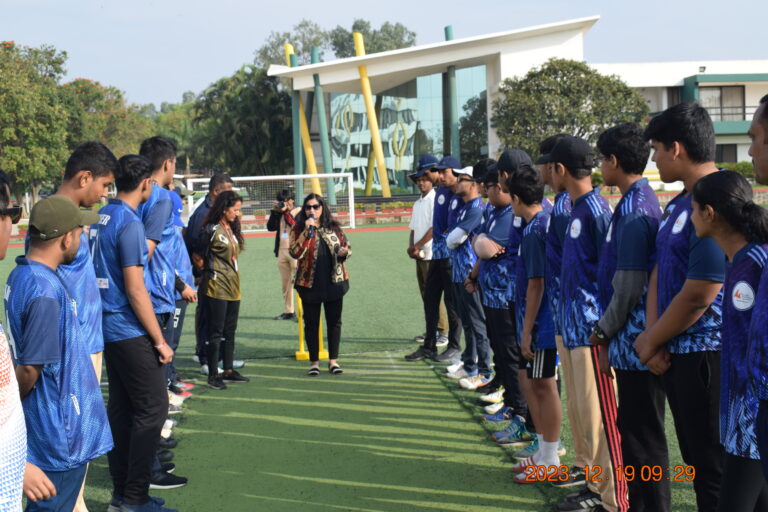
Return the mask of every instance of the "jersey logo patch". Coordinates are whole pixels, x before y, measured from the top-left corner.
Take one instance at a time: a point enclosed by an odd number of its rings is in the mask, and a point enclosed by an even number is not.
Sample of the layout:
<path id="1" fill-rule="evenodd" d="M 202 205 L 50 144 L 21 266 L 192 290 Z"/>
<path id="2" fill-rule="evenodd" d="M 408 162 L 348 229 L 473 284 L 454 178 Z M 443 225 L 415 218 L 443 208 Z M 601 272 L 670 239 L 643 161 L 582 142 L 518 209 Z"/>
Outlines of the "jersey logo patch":
<path id="1" fill-rule="evenodd" d="M 571 238 L 575 239 L 579 237 L 581 232 L 582 226 L 580 219 L 579 220 L 578 218 L 573 220 L 570 226 L 569 230 Z"/>
<path id="2" fill-rule="evenodd" d="M 753 289 L 746 281 L 739 281 L 734 287 L 732 294 L 732 302 L 735 309 L 739 311 L 745 311 L 750 309 L 754 306 L 755 298 L 755 294 Z"/>
<path id="3" fill-rule="evenodd" d="M 514 227 L 518 228 L 522 226 L 522 218 L 518 216 L 515 216 L 513 222 Z"/>
<path id="4" fill-rule="evenodd" d="M 451 203 L 451 209 L 454 210 L 456 209 L 458 205 L 458 201 L 457 199 L 453 199 Z"/>
<path id="5" fill-rule="evenodd" d="M 109 289 L 109 283 L 108 279 L 104 278 L 97 278 L 97 287 L 100 289 Z"/>
<path id="6" fill-rule="evenodd" d="M 605 242 L 610 242 L 612 237 L 613 222 L 611 222 L 609 226 L 608 233 L 607 231 L 606 238 Z"/>
<path id="7" fill-rule="evenodd" d="M 677 218 L 672 228 L 672 234 L 679 234 L 684 228 L 688 218 L 688 211 L 683 211 Z"/>
<path id="8" fill-rule="evenodd" d="M 437 200 L 439 205 L 444 205 L 445 201 L 445 197 L 444 195 L 440 195 Z"/>

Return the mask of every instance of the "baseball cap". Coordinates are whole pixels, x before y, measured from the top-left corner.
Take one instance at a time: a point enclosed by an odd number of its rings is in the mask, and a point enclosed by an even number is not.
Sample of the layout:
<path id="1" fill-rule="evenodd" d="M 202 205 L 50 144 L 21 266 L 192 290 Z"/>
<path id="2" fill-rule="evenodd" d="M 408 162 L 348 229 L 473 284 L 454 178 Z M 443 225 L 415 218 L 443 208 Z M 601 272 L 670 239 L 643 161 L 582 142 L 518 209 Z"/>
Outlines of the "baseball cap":
<path id="1" fill-rule="evenodd" d="M 568 135 L 559 140 L 552 150 L 549 155 L 549 162 L 560 163 L 564 165 L 567 169 L 592 169 L 594 165 L 595 154 L 590 144 L 583 138 Z"/>
<path id="2" fill-rule="evenodd" d="M 464 175 L 468 176 L 474 180 L 473 171 L 473 167 L 469 166 L 462 168 L 451 168 L 453 174 L 459 177 L 463 175 Z"/>
<path id="3" fill-rule="evenodd" d="M 172 206 L 173 220 L 174 225 L 181 227 L 186 227 L 181 217 L 184 207 L 183 201 L 180 195 L 176 193 L 171 192 L 170 194 L 172 202 Z"/>
<path id="4" fill-rule="evenodd" d="M 521 149 L 517 148 L 513 148 L 504 151 L 499 158 L 497 165 L 498 170 L 509 173 L 515 170 L 521 165 L 526 164 L 531 165 L 532 161 L 529 155 Z"/>
<path id="5" fill-rule="evenodd" d="M 436 166 L 433 166 L 437 169 L 461 169 L 461 165 L 458 159 L 450 155 L 446 155 L 446 156 L 442 158 Z"/>
<path id="6" fill-rule="evenodd" d="M 489 174 L 497 174 L 496 161 L 492 159 L 484 159 L 477 162 L 473 167 L 473 176 L 474 180 L 478 183 L 483 183 L 487 182 L 487 178 Z"/>
<path id="7" fill-rule="evenodd" d="M 46 240 L 54 239 L 64 235 L 76 228 L 97 223 L 99 219 L 98 213 L 81 209 L 67 197 L 60 195 L 53 195 L 36 203 L 30 213 L 29 226 L 35 228 L 36 232 L 30 231 L 30 237 Z"/>

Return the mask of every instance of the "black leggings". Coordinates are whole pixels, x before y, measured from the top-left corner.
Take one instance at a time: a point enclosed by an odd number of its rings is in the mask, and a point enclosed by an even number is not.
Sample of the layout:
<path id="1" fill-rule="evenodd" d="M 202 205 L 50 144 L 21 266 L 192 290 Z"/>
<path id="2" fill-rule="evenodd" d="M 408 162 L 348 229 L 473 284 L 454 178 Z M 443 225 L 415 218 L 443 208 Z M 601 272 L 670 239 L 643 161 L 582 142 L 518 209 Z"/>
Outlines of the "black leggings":
<path id="1" fill-rule="evenodd" d="M 762 471 L 762 465 L 760 460 L 741 457 L 726 453 L 724 462 L 722 483 L 720 493 L 719 512 L 755 512 L 768 510 L 768 487 Z"/>
<path id="2" fill-rule="evenodd" d="M 315 362 L 319 361 L 319 331 L 320 313 L 321 305 L 324 305 L 327 331 L 327 339 L 329 358 L 333 360 L 338 359 L 342 320 L 341 321 L 342 314 L 343 298 L 336 301 L 320 303 L 303 302 L 303 317 L 306 343 L 308 347 L 311 362 Z"/>
<path id="3" fill-rule="evenodd" d="M 218 372 L 218 364 L 220 351 L 222 355 L 224 370 L 232 370 L 233 366 L 235 332 L 237 328 L 240 301 L 230 301 L 208 297 L 207 296 L 204 303 L 207 328 L 207 353 L 209 369 L 209 376 L 216 376 Z"/>

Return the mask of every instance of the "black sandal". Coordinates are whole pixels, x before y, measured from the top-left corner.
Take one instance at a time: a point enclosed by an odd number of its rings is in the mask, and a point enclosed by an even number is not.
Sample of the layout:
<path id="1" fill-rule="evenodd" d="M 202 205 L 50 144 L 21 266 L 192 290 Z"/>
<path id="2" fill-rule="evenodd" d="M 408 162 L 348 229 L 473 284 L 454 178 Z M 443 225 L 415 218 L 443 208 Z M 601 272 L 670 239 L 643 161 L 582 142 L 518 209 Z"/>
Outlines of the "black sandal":
<path id="1" fill-rule="evenodd" d="M 330 363 L 328 369 L 331 374 L 335 375 L 339 375 L 343 373 L 343 370 L 336 364 L 332 365 Z"/>
<path id="2" fill-rule="evenodd" d="M 312 377 L 316 377 L 320 375 L 320 372 L 319 367 L 311 367 L 307 373 L 308 376 Z"/>

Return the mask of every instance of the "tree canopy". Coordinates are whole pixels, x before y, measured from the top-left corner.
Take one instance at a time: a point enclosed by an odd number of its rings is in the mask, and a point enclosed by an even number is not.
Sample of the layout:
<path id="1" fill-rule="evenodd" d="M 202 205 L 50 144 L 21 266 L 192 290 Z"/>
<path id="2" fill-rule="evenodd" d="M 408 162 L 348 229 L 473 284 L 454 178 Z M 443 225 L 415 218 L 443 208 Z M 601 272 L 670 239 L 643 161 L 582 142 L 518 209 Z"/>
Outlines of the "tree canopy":
<path id="1" fill-rule="evenodd" d="M 648 117 L 649 109 L 644 97 L 617 77 L 602 75 L 582 62 L 562 59 L 552 59 L 539 68 L 533 69 L 523 77 L 506 79 L 501 85 L 499 97 L 493 103 L 493 121 L 500 139 L 508 147 L 519 147 L 532 155 L 536 153 L 538 142 L 550 135 L 561 132 L 568 133 L 585 138 L 594 144 L 600 132 L 620 122 L 642 122 Z"/>

